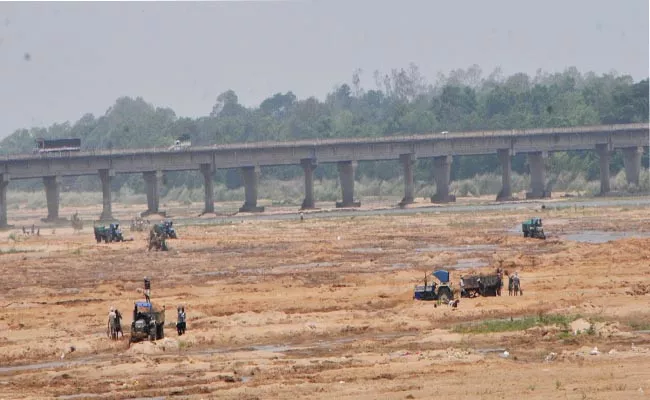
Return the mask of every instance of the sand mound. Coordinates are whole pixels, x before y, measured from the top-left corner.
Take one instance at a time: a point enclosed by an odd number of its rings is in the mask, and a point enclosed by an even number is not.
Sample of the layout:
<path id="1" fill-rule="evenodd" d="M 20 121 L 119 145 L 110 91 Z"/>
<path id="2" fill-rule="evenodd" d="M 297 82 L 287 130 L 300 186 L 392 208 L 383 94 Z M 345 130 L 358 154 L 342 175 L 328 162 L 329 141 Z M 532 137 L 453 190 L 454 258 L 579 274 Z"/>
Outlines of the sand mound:
<path id="1" fill-rule="evenodd" d="M 630 289 L 626 291 L 626 294 L 633 296 L 641 296 L 646 295 L 650 293 L 650 284 L 637 283 L 637 284 L 632 285 Z"/>
<path id="2" fill-rule="evenodd" d="M 172 339 L 168 338 L 166 338 L 153 342 L 149 341 L 145 341 L 131 344 L 130 348 L 126 352 L 126 354 L 160 354 L 165 352 L 174 351 L 179 349 L 179 344 L 177 340 Z"/>
<path id="3" fill-rule="evenodd" d="M 582 318 L 581 318 L 574 321 L 570 324 L 570 328 L 573 333 L 577 335 L 577 334 L 586 333 L 589 331 L 592 326 L 592 324 L 588 321 Z"/>
<path id="4" fill-rule="evenodd" d="M 601 337 L 610 338 L 620 336 L 626 336 L 626 332 L 621 332 L 619 322 L 598 322 L 592 323 L 582 318 L 572 322 L 570 325 L 571 330 L 574 335 L 581 334 L 592 334 Z"/>

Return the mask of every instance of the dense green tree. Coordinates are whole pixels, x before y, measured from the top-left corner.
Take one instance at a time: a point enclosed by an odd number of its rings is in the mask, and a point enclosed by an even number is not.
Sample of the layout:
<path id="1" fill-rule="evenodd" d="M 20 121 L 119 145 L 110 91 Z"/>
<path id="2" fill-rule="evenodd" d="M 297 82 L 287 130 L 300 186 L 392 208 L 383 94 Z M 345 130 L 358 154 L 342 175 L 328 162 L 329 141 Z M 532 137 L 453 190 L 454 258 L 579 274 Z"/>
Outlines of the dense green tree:
<path id="1" fill-rule="evenodd" d="M 582 73 L 573 67 L 554 73 L 537 72 L 534 77 L 520 72 L 506 77 L 499 68 L 485 76 L 478 65 L 438 75 L 435 85 L 429 84 L 413 63 L 406 68 L 393 69 L 387 73 L 373 72 L 374 87 L 364 87 L 364 72 L 359 69 L 353 72 L 351 82 L 338 85 L 321 101 L 313 97 L 299 100 L 292 91 L 274 94 L 260 103 L 259 107 L 248 108 L 241 105 L 235 91 L 228 90 L 218 95 L 209 115 L 198 118 L 178 118 L 172 109 L 155 107 L 141 98 L 121 97 L 100 117 L 88 113 L 74 123 L 58 123 L 47 128 L 37 127 L 17 130 L 0 142 L 0 155 L 31 153 L 36 138 L 79 137 L 85 149 L 111 149 L 167 147 L 179 136 L 189 134 L 195 145 L 205 145 L 244 142 L 359 137 L 372 137 L 454 131 L 509 129 L 627 123 L 648 121 L 648 78 L 637 82 L 627 75 Z M 589 179 L 597 179 L 599 172 L 597 155 L 592 151 L 552 153 L 548 163 L 550 172 L 570 171 L 583 174 Z M 496 155 L 454 158 L 451 175 L 457 180 L 479 174 L 498 171 L 500 167 Z M 397 161 L 359 163 L 357 175 L 386 180 L 400 176 L 401 170 Z M 166 175 L 166 187 L 180 186 L 197 187 L 202 185 L 202 178 L 198 172 L 171 172 Z M 301 176 L 299 167 L 270 167 L 263 170 L 263 175 L 284 179 Z M 97 178 L 79 177 L 65 182 L 69 187 L 81 190 L 98 190 Z M 134 175 L 118 175 L 114 182 L 114 188 L 127 185 L 140 192 L 143 187 L 140 177 Z M 241 186 L 241 177 L 235 169 L 216 174 L 232 188 Z M 416 179 L 431 179 L 432 167 L 430 160 L 417 160 Z M 328 165 L 316 169 L 316 178 L 336 178 L 336 166 Z M 513 170 L 522 173 L 528 169 L 525 154 L 513 157 Z M 617 153 L 612 157 L 612 173 L 623 167 L 621 154 Z M 37 187 L 41 182 L 25 184 Z M 647 151 L 642 160 L 647 165 Z"/>

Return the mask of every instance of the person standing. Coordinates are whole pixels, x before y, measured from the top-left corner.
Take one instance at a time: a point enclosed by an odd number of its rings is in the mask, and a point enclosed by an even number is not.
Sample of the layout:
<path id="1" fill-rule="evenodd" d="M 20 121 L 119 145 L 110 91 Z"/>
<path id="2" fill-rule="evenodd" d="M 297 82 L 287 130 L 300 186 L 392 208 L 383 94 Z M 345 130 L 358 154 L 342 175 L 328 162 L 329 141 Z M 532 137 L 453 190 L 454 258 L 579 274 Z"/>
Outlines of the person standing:
<path id="1" fill-rule="evenodd" d="M 116 334 L 115 327 L 117 315 L 116 315 L 114 307 L 110 307 L 110 309 L 108 315 L 108 324 L 107 329 L 109 338 L 111 339 L 115 339 Z"/>
<path id="2" fill-rule="evenodd" d="M 145 298 L 147 302 L 150 302 L 151 287 L 151 283 L 149 278 L 145 276 L 144 279 L 144 290 Z"/>
<path id="3" fill-rule="evenodd" d="M 501 268 L 497 268 L 498 281 L 497 292 L 497 296 L 501 296 L 502 289 L 503 287 L 503 271 Z"/>
<path id="4" fill-rule="evenodd" d="M 464 277 L 462 275 L 460 278 L 460 281 L 461 297 L 469 297 L 466 292 L 465 289 L 464 281 Z"/>
<path id="5" fill-rule="evenodd" d="M 177 324 L 176 322 L 177 334 L 180 336 L 182 333 L 181 325 L 182 317 L 181 312 L 181 308 L 179 305 L 177 308 Z"/>
<path id="6" fill-rule="evenodd" d="M 185 333 L 186 325 L 186 317 L 184 309 L 184 307 L 179 306 L 177 309 L 177 332 L 179 336 Z"/>
<path id="7" fill-rule="evenodd" d="M 516 296 L 520 295 L 520 279 L 517 272 L 515 272 L 513 276 L 513 288 L 514 296 Z"/>

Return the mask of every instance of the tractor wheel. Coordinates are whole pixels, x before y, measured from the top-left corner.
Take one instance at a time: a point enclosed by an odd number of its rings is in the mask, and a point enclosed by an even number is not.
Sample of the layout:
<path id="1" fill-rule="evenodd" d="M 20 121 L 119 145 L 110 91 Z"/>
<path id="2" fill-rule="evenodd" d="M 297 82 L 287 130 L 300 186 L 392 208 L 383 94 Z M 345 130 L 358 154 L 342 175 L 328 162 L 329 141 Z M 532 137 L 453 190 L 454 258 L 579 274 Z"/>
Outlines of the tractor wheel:
<path id="1" fill-rule="evenodd" d="M 448 303 L 451 299 L 451 294 L 448 288 L 442 288 L 440 289 L 438 298 L 441 302 L 446 303 Z"/>
<path id="2" fill-rule="evenodd" d="M 164 324 L 161 324 L 160 327 L 160 335 L 159 339 L 163 339 L 164 337 Z"/>
<path id="3" fill-rule="evenodd" d="M 152 327 L 151 329 L 150 327 L 149 337 L 150 341 L 155 341 L 157 337 L 156 327 Z"/>

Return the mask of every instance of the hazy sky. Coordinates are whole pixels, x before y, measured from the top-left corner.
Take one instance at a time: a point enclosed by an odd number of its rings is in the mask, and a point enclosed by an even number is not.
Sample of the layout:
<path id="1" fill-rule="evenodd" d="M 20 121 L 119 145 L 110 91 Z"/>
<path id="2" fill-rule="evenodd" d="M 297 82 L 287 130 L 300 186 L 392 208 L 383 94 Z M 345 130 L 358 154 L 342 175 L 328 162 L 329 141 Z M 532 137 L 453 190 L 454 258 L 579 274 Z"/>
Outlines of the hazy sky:
<path id="1" fill-rule="evenodd" d="M 0 3 L 0 138 L 19 128 L 50 125 L 55 122 L 75 121 L 88 111 L 102 116 L 119 96 L 142 96 L 154 105 L 172 107 L 179 116 L 208 115 L 219 93 L 233 88 L 244 105 L 254 105 L 276 92 L 294 91 L 300 99 L 313 95 L 321 98 L 337 84 L 349 82 L 354 69 L 363 68 L 362 85 L 374 87 L 373 70 L 386 71 L 416 63 L 429 81 L 434 82 L 437 73 L 479 64 L 486 73 L 500 65 L 506 74 L 525 72 L 534 74 L 538 67 L 553 73 L 574 65 L 582 71 L 608 72 L 612 69 L 639 79 L 649 76 L 649 23 L 648 0 L 559 0 L 529 1 L 513 0 L 331 1 L 289 2 L 148 2 Z"/>

